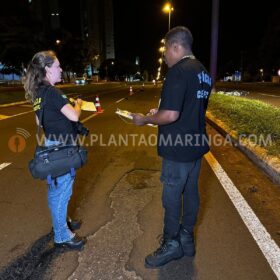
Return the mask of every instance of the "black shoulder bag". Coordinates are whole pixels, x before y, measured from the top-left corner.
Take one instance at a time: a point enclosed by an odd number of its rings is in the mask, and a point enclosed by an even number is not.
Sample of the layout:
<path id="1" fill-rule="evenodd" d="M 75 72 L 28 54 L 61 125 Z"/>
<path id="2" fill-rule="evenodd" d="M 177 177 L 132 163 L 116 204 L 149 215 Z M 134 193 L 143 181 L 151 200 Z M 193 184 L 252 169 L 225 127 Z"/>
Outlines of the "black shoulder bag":
<path id="1" fill-rule="evenodd" d="M 73 178 L 75 175 L 75 170 L 81 167 L 86 163 L 87 159 L 87 150 L 79 145 L 74 144 L 70 144 L 60 143 L 62 144 L 49 146 L 49 147 L 37 145 L 35 151 L 34 157 L 29 163 L 29 169 L 32 176 L 36 179 L 47 180 L 50 185 L 52 180 L 56 178 L 65 174 L 70 173 Z M 37 131 L 37 136 L 39 140 L 42 123 L 44 111 L 46 103 L 46 98 L 47 94 L 45 92 L 45 99 L 42 105 L 42 111 L 39 118 L 39 125 Z"/>

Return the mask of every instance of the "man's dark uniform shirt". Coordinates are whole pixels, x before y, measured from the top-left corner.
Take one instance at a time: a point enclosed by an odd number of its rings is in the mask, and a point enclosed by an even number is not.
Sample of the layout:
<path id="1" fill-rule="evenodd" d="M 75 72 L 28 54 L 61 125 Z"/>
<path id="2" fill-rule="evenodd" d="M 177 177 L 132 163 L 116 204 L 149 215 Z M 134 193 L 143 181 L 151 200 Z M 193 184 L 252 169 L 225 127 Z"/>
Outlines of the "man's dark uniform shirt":
<path id="1" fill-rule="evenodd" d="M 207 108 L 209 96 L 212 88 L 212 81 L 204 66 L 196 59 L 185 57 L 170 68 L 167 74 L 166 79 L 163 85 L 159 110 L 168 110 L 180 112 L 179 118 L 174 122 L 166 125 L 159 125 L 158 146 L 158 154 L 165 159 L 181 162 L 187 162 L 195 160 L 201 157 L 209 151 L 208 139 L 206 132 L 205 113 Z"/>

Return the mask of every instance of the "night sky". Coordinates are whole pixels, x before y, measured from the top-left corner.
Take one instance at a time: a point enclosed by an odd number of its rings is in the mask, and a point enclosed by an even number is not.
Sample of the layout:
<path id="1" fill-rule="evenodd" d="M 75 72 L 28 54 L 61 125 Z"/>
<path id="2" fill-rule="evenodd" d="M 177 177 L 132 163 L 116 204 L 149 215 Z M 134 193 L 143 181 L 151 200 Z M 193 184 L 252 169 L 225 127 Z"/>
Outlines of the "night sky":
<path id="1" fill-rule="evenodd" d="M 218 73 L 224 73 L 230 69 L 239 70 L 242 60 L 244 67 L 257 62 L 259 48 L 267 31 L 269 21 L 273 14 L 280 9 L 280 0 L 255 1 L 249 0 L 237 0 L 233 1 L 225 0 L 220 0 L 219 42 L 218 53 Z M 163 38 L 168 29 L 168 14 L 162 13 L 162 8 L 165 2 L 164 0 L 113 0 L 114 6 L 115 50 L 117 59 L 125 59 L 135 63 L 135 57 L 139 55 L 141 70 L 147 69 L 151 74 L 155 74 L 158 65 L 160 40 Z M 211 30 L 211 0 L 173 0 L 174 9 L 171 19 L 171 27 L 182 25 L 186 26 L 192 31 L 194 39 L 193 51 L 196 56 L 209 70 Z M 60 0 L 61 20 L 63 26 L 74 34 L 72 36 L 79 36 L 80 32 L 80 22 L 79 1 L 75 0 Z M 15 3 L 19 3 L 23 0 L 12 0 L 1 3 L 0 16 L 12 13 L 21 13 L 21 6 Z M 280 29 L 279 18 L 278 25 Z"/>
<path id="2" fill-rule="evenodd" d="M 161 38 L 163 38 L 168 28 L 168 15 L 162 12 L 164 1 L 160 0 L 146 0 L 136 1 L 114 0 L 115 18 L 115 37 L 116 57 L 134 60 L 136 56 L 140 56 L 140 62 L 143 69 L 154 70 L 159 56 L 158 50 Z M 280 8 L 280 1 L 264 1 L 238 0 L 232 1 L 224 0 L 220 0 L 219 44 L 218 55 L 218 68 L 225 69 L 227 65 L 232 64 L 238 68 L 240 67 L 241 55 L 246 62 L 255 61 L 259 46 L 267 28 L 268 21 L 273 12 Z M 211 26 L 211 1 L 203 0 L 173 0 L 174 11 L 171 18 L 171 27 L 178 25 L 183 25 L 188 27 L 192 31 L 194 39 L 193 51 L 197 58 L 203 62 L 207 68 L 209 68 L 210 52 Z"/>

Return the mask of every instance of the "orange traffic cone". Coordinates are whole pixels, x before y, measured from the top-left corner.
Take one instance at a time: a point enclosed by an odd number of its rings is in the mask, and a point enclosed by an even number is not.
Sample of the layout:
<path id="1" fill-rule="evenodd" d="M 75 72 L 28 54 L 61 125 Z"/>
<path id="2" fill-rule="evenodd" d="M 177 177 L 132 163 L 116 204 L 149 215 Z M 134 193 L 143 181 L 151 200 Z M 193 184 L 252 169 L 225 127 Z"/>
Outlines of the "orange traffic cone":
<path id="1" fill-rule="evenodd" d="M 132 86 L 130 86 L 130 90 L 129 91 L 130 95 L 133 95 L 133 90 Z"/>
<path id="2" fill-rule="evenodd" d="M 97 110 L 97 113 L 102 113 L 103 110 L 102 109 L 99 99 L 98 95 L 96 95 L 95 106 Z"/>

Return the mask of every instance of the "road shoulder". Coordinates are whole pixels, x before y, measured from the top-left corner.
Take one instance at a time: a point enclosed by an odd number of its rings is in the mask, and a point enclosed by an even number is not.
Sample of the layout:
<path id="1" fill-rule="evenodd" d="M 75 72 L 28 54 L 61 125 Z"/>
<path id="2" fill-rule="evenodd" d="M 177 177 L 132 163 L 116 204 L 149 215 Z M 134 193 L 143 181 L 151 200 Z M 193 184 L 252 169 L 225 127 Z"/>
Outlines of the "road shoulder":
<path id="1" fill-rule="evenodd" d="M 237 147 L 249 158 L 269 176 L 273 182 L 280 184 L 280 159 L 277 157 L 269 155 L 265 149 L 257 145 L 253 144 L 249 141 L 243 140 L 239 140 L 236 132 L 229 129 L 226 124 L 217 118 L 212 114 L 208 110 L 206 117 L 207 122 L 224 136 L 229 136 L 236 147 Z"/>

